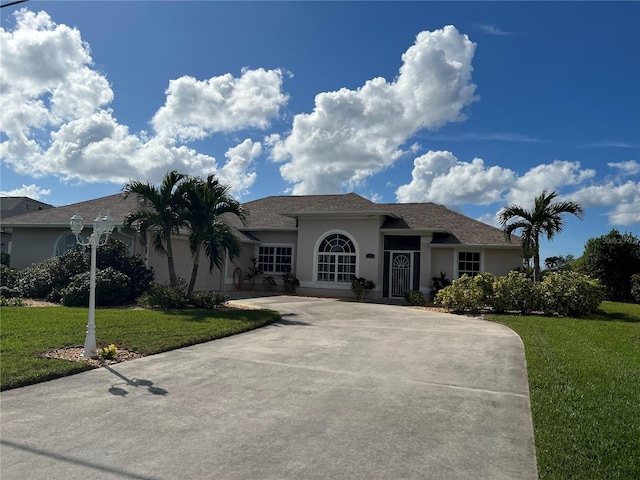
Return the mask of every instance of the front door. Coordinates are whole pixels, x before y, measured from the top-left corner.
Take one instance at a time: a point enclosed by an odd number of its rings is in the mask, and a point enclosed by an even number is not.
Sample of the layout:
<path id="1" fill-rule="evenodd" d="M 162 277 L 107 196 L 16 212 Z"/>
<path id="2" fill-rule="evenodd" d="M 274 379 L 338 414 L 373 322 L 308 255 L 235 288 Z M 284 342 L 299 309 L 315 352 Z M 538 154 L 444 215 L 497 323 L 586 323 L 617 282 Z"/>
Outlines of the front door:
<path id="1" fill-rule="evenodd" d="M 402 297 L 406 291 L 411 290 L 412 280 L 413 252 L 391 252 L 390 263 L 390 297 Z"/>

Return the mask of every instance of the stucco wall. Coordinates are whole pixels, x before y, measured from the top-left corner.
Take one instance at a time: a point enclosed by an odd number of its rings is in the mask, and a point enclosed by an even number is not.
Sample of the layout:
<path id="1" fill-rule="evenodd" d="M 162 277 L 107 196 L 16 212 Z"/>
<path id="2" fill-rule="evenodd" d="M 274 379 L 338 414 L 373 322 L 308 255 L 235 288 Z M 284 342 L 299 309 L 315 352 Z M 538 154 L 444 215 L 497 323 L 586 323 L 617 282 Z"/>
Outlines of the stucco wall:
<path id="1" fill-rule="evenodd" d="M 331 290 L 346 290 L 346 295 L 351 295 L 350 283 L 334 283 L 316 282 L 314 275 L 317 243 L 329 233 L 344 233 L 352 239 L 356 248 L 357 258 L 356 275 L 374 281 L 380 289 L 382 281 L 382 269 L 381 265 L 382 257 L 381 239 L 379 217 L 368 218 L 320 219 L 312 219 L 300 218 L 299 223 L 297 263 L 296 274 L 301 283 L 302 291 L 306 288 L 310 292 L 321 295 L 325 292 L 328 296 Z M 374 254 L 374 258 L 365 258 L 368 253 Z"/>
<path id="2" fill-rule="evenodd" d="M 446 273 L 446 277 L 451 281 L 454 277 L 453 267 L 454 265 L 454 252 L 453 248 L 431 248 L 432 256 L 430 281 L 432 277 L 440 277 L 440 273 L 442 272 Z"/>
<path id="3" fill-rule="evenodd" d="M 71 232 L 68 228 L 14 228 L 12 234 L 12 238 L 11 267 L 19 269 L 27 267 L 34 263 L 38 263 L 55 256 L 55 251 L 59 240 Z M 111 237 L 129 244 L 133 243 L 131 237 L 119 233 L 115 230 Z M 134 245 L 134 252 L 140 252 L 141 249 L 139 245 Z M 90 229 L 83 233 L 90 234 Z"/>
<path id="4" fill-rule="evenodd" d="M 520 249 L 485 249 L 485 261 L 484 263 L 485 271 L 489 272 L 496 276 L 500 276 L 507 275 L 511 270 L 522 266 L 522 257 Z"/>

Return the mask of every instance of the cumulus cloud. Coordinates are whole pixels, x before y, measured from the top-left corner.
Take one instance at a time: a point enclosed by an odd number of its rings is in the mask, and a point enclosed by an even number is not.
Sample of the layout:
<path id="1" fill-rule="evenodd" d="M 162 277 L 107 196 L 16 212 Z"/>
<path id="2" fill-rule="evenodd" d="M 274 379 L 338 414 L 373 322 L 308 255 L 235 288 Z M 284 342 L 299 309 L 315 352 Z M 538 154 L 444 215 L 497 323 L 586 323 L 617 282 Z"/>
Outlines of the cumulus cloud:
<path id="1" fill-rule="evenodd" d="M 270 136 L 271 156 L 276 161 L 285 162 L 280 169 L 282 177 L 293 184 L 292 192 L 296 194 L 329 193 L 358 185 L 372 175 L 391 165 L 403 155 L 402 146 L 417 131 L 427 128 L 437 128 L 447 123 L 464 120 L 463 109 L 475 100 L 475 85 L 471 82 L 472 60 L 476 45 L 452 26 L 448 26 L 440 30 L 420 32 L 413 45 L 402 56 L 403 63 L 396 79 L 390 82 L 382 78 L 373 78 L 356 90 L 344 89 L 317 94 L 313 113 L 294 116 L 292 131 L 284 138 Z"/>
<path id="2" fill-rule="evenodd" d="M 252 186 L 256 179 L 257 175 L 254 171 L 249 171 L 255 159 L 259 157 L 262 151 L 262 146 L 260 142 L 254 142 L 249 139 L 245 139 L 242 143 L 228 150 L 225 154 L 228 162 L 219 170 L 218 175 L 222 183 L 232 185 L 236 196 L 239 196 L 246 192 Z"/>
<path id="3" fill-rule="evenodd" d="M 564 191 L 573 188 L 571 192 L 564 194 L 562 198 L 580 203 L 584 207 L 614 207 L 607 212 L 609 223 L 615 225 L 628 225 L 640 222 L 640 182 L 628 181 L 620 182 L 621 176 L 606 180 L 599 184 L 584 185 L 595 177 L 596 173 L 593 169 L 582 169 L 579 162 L 559 161 L 538 165 L 520 175 L 509 169 L 497 166 L 487 167 L 482 159 L 476 158 L 469 163 L 458 160 L 450 151 L 431 151 L 415 159 L 411 182 L 401 186 L 396 190 L 397 201 L 402 203 L 431 201 L 455 208 L 463 204 L 484 205 L 495 203 L 520 205 L 528 209 L 532 208 L 534 198 L 544 190 Z M 623 172 L 627 175 L 637 175 L 640 170 L 638 163 L 634 161 L 610 163 L 609 167 Z M 495 217 L 488 213 L 479 220 L 496 226 Z"/>
<path id="4" fill-rule="evenodd" d="M 640 223 L 640 182 L 628 181 L 622 184 L 615 183 L 614 181 L 608 181 L 600 185 L 593 185 L 582 188 L 568 195 L 567 198 L 571 200 L 579 203 L 584 207 L 614 206 L 613 210 L 607 213 L 609 223 L 613 225 L 630 225 L 634 223 Z"/>
<path id="5" fill-rule="evenodd" d="M 23 9 L 15 13 L 15 27 L 11 30 L 0 29 L 0 127 L 6 139 L 0 143 L 0 159 L 16 172 L 36 177 L 55 175 L 64 180 L 123 183 L 134 177 L 156 182 L 168 171 L 174 169 L 190 174 L 205 175 L 211 173 L 220 174 L 235 190 L 244 191 L 255 181 L 256 174 L 247 170 L 261 150 L 261 144 L 247 140 L 227 152 L 225 165 L 218 165 L 216 158 L 181 144 L 186 141 L 204 138 L 218 132 L 238 131 L 244 128 L 266 128 L 288 99 L 282 91 L 283 72 L 279 70 L 243 69 L 238 79 L 228 74 L 200 81 L 189 76 L 170 81 L 166 101 L 153 118 L 154 134 L 130 132 L 127 126 L 119 123 L 109 105 L 114 100 L 114 93 L 106 77 L 93 68 L 89 45 L 83 41 L 78 30 L 54 22 L 46 12 L 36 13 Z"/>
<path id="6" fill-rule="evenodd" d="M 7 197 L 27 197 L 31 198 L 35 200 L 41 200 L 42 198 L 51 194 L 51 190 L 43 188 L 34 184 L 28 185 L 23 185 L 19 188 L 7 191 L 0 191 L 0 196 Z"/>
<path id="7" fill-rule="evenodd" d="M 513 185 L 516 177 L 512 170 L 495 166 L 487 167 L 482 159 L 476 158 L 469 163 L 460 161 L 449 151 L 431 151 L 415 159 L 412 174 L 412 181 L 408 184 L 400 186 L 396 191 L 397 200 L 402 203 L 429 201 L 454 206 L 469 203 L 483 205 L 494 203 L 502 200 L 503 193 Z"/>
<path id="8" fill-rule="evenodd" d="M 269 126 L 269 119 L 277 115 L 281 107 L 286 104 L 289 97 L 282 92 L 282 71 L 278 69 L 268 71 L 261 68 L 256 70 L 243 69 L 240 78 L 235 78 L 230 74 L 214 77 L 204 81 L 200 81 L 187 75 L 170 81 L 165 104 L 157 111 L 151 123 L 158 135 L 173 137 L 186 141 L 204 138 L 215 132 L 230 132 L 250 127 L 263 129 Z"/>
<path id="9" fill-rule="evenodd" d="M 541 164 L 532 168 L 517 178 L 515 184 L 510 189 L 506 197 L 507 201 L 512 204 L 518 204 L 530 209 L 533 205 L 533 199 L 545 189 L 549 191 L 558 190 L 562 187 L 573 185 L 579 185 L 587 180 L 591 179 L 596 175 L 596 171 L 592 169 L 582 169 L 579 162 L 573 162 L 556 160 L 549 164 Z"/>

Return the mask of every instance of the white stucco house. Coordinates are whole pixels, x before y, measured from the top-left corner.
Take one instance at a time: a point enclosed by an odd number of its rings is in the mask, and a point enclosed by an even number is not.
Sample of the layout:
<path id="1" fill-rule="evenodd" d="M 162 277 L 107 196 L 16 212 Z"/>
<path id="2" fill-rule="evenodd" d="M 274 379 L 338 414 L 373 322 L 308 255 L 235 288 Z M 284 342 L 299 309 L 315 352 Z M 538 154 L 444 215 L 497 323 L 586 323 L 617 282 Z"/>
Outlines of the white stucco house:
<path id="1" fill-rule="evenodd" d="M 521 242 L 517 237 L 507 242 L 501 230 L 470 218 L 434 203 L 376 204 L 354 193 L 333 195 L 273 196 L 245 203 L 248 221 L 244 224 L 234 217 L 221 217 L 233 229 L 243 245 L 241 256 L 231 261 L 227 259 L 222 269 L 209 272 L 207 268 L 200 268 L 195 290 L 230 291 L 248 286 L 245 277 L 254 256 L 264 276 L 272 276 L 282 290 L 282 273 L 291 272 L 300 281 L 299 294 L 352 297 L 351 282 L 353 275 L 374 281 L 376 286 L 370 297 L 400 297 L 408 290 L 419 290 L 426 294 L 430 292 L 433 278 L 444 272 L 450 280 L 467 273 L 472 275 L 481 272 L 503 275 L 522 265 Z M 69 218 L 77 212 L 88 222 L 100 212 L 109 212 L 117 224 L 112 237 L 127 242 L 132 253 L 141 254 L 155 271 L 157 283 L 168 283 L 167 258 L 158 255 L 152 248 L 144 248 L 132 233 L 121 229 L 125 216 L 138 205 L 134 196 L 126 200 L 120 194 L 9 218 L 1 227 L 12 235 L 11 267 L 22 268 L 63 252 L 76 242 L 69 229 Z M 177 275 L 188 279 L 191 269 L 191 255 L 185 233 L 172 239 Z M 254 287 L 261 288 L 263 283 L 258 276 Z"/>

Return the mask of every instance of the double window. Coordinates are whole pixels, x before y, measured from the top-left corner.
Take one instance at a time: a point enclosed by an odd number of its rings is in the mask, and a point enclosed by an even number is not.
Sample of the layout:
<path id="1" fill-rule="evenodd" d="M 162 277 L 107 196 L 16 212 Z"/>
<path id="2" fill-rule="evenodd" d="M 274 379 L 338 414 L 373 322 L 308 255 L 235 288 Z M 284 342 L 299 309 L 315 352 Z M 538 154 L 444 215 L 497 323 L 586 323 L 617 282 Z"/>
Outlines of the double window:
<path id="1" fill-rule="evenodd" d="M 353 243 L 349 238 L 341 234 L 335 233 L 326 236 L 320 243 L 317 253 L 317 281 L 328 282 L 337 282 L 342 283 L 351 282 L 352 278 L 356 273 L 356 266 L 357 256 L 355 247 Z"/>
<path id="2" fill-rule="evenodd" d="M 289 246 L 260 246 L 258 256 L 258 265 L 261 271 L 265 273 L 286 273 L 292 271 L 292 259 L 293 247 Z"/>
<path id="3" fill-rule="evenodd" d="M 472 277 L 480 273 L 481 269 L 481 265 L 480 252 L 458 252 L 458 276 L 460 277 L 465 274 Z"/>

